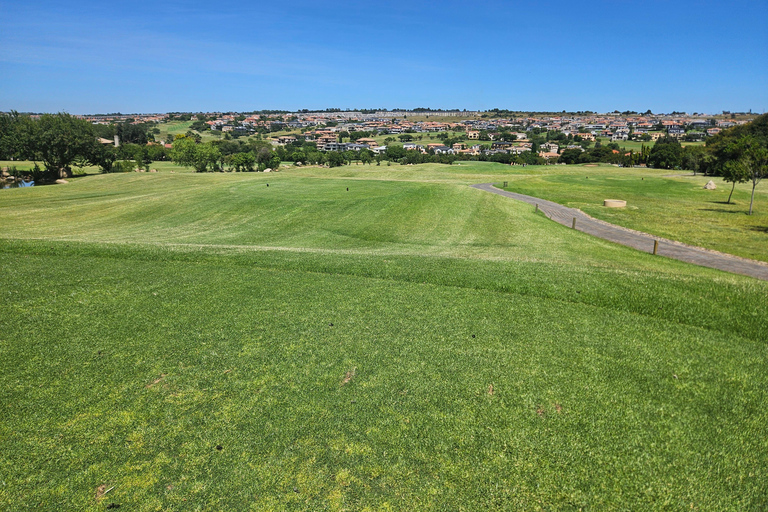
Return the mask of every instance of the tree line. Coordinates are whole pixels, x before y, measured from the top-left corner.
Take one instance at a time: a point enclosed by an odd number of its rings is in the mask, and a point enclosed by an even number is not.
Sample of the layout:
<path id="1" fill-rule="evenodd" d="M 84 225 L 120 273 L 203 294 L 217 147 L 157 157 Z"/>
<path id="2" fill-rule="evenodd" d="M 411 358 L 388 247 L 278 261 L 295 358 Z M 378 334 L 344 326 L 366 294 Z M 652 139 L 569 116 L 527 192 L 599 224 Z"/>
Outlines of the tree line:
<path id="1" fill-rule="evenodd" d="M 44 179 L 72 176 L 72 166 L 94 165 L 106 173 L 146 168 L 154 161 L 169 160 L 200 172 L 231 170 L 237 172 L 262 171 L 268 168 L 276 169 L 283 161 L 333 167 L 359 162 L 366 164 L 383 162 L 403 164 L 438 163 L 450 164 L 460 160 L 489 161 L 511 164 L 538 165 L 555 162 L 569 164 L 600 162 L 631 166 L 643 164 L 654 168 L 691 170 L 695 173 L 721 176 L 734 187 L 739 183 L 752 183 L 752 198 L 755 188 L 768 173 L 768 113 L 749 123 L 730 128 L 708 139 L 705 146 L 682 146 L 677 139 L 667 136 L 661 138 L 652 146 L 641 146 L 640 151 L 626 151 L 616 142 L 605 144 L 591 142 L 577 135 L 532 130 L 527 135 L 531 143 L 531 151 L 513 154 L 502 151 L 478 154 L 436 154 L 433 149 L 425 153 L 415 149 L 406 150 L 402 145 L 388 144 L 386 151 L 376 154 L 369 150 L 320 152 L 313 141 L 299 140 L 287 145 L 275 147 L 268 141 L 251 138 L 245 140 L 223 139 L 202 143 L 199 135 L 191 131 L 173 137 L 171 150 L 153 140 L 160 131 L 153 124 L 125 122 L 107 125 L 95 125 L 65 113 L 45 114 L 36 119 L 13 112 L 0 115 L 0 160 L 30 160 L 35 162 L 35 177 Z M 539 156 L 539 150 L 547 141 L 576 147 L 562 149 L 556 159 L 546 160 Z M 466 139 L 466 134 L 445 132 L 438 135 L 447 146 Z M 373 132 L 341 132 L 340 137 L 355 140 L 373 135 Z M 499 140 L 510 142 L 516 140 L 516 134 L 502 130 L 497 135 Z M 399 135 L 402 142 L 413 140 L 413 134 Z M 110 143 L 116 136 L 122 141 L 119 148 Z M 40 169 L 36 162 L 41 162 L 45 169 Z"/>

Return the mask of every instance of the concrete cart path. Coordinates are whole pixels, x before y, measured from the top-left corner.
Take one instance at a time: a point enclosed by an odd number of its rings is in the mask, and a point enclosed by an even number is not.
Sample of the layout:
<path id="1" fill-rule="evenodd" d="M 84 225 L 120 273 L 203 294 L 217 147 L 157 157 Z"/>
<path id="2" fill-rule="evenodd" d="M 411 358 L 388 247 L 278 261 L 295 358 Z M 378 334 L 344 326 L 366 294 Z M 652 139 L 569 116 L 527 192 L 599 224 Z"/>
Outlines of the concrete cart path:
<path id="1" fill-rule="evenodd" d="M 576 221 L 576 229 L 591 235 L 649 253 L 653 253 L 654 241 L 658 241 L 657 254 L 682 261 L 734 273 L 741 274 L 763 280 L 768 280 L 768 264 L 684 244 L 621 227 L 595 219 L 577 209 L 566 207 L 553 202 L 521 194 L 506 191 L 496 188 L 490 183 L 471 185 L 474 188 L 522 201 L 537 206 L 548 218 L 568 227 L 572 227 L 574 217 Z"/>

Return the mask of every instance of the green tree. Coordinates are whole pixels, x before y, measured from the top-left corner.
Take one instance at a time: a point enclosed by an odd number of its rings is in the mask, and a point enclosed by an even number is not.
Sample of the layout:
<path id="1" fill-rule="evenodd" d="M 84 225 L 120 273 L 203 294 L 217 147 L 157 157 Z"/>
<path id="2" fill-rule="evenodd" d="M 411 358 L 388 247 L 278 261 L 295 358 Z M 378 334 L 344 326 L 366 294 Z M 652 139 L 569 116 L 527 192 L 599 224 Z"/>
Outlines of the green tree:
<path id="1" fill-rule="evenodd" d="M 374 156 L 373 152 L 368 149 L 362 149 L 359 156 L 362 163 L 368 165 L 366 164 L 370 164 L 373 160 Z"/>
<path id="2" fill-rule="evenodd" d="M 681 167 L 683 150 L 679 142 L 674 137 L 666 136 L 657 141 L 651 150 L 647 162 L 655 168 L 670 169 Z"/>
<path id="3" fill-rule="evenodd" d="M 36 161 L 41 159 L 36 147 L 38 130 L 38 123 L 34 121 L 27 115 L 22 115 L 17 112 L 13 111 L 8 114 L 0 114 L 0 159 L 6 160 L 15 159 L 21 160 L 24 159 Z"/>
<path id="4" fill-rule="evenodd" d="M 727 163 L 724 170 L 731 169 L 733 173 L 744 180 L 740 182 L 752 181 L 750 205 L 748 214 L 751 215 L 753 211 L 754 195 L 756 187 L 762 179 L 768 176 L 768 149 L 761 144 L 753 135 L 749 134 L 742 137 L 737 141 L 734 153 L 738 155 L 738 158 Z"/>
<path id="5" fill-rule="evenodd" d="M 711 155 L 704 146 L 688 146 L 683 149 L 683 167 L 692 170 L 695 176 L 699 170 L 706 167 L 711 159 Z"/>
<path id="6" fill-rule="evenodd" d="M 573 164 L 577 162 L 582 153 L 581 149 L 566 149 L 560 154 L 559 161 L 568 164 Z"/>
<path id="7" fill-rule="evenodd" d="M 406 150 L 402 146 L 396 145 L 388 145 L 386 151 L 386 157 L 390 160 L 398 160 L 406 156 Z"/>
<path id="8" fill-rule="evenodd" d="M 221 152 L 218 148 L 211 144 L 199 144 L 196 146 L 195 157 L 195 161 L 194 166 L 197 172 L 215 171 L 220 169 L 220 162 L 222 158 Z"/>
<path id="9" fill-rule="evenodd" d="M 229 162 L 236 172 L 248 172 L 253 171 L 256 163 L 256 159 L 254 154 L 250 152 L 244 153 L 236 153 L 231 156 Z"/>
<path id="10" fill-rule="evenodd" d="M 96 144 L 93 149 L 89 157 L 89 161 L 91 165 L 95 165 L 99 167 L 103 173 L 108 173 L 112 172 L 114 163 L 117 159 L 117 154 L 116 149 L 113 145 Z"/>
<path id="11" fill-rule="evenodd" d="M 170 156 L 173 162 L 188 167 L 194 167 L 197 172 L 206 172 L 209 170 L 214 171 L 218 169 L 222 154 L 218 148 L 211 144 L 198 144 L 192 139 L 186 137 L 182 137 L 174 141 Z"/>
<path id="12" fill-rule="evenodd" d="M 193 167 L 195 162 L 196 154 L 196 144 L 194 140 L 183 136 L 176 138 L 173 143 L 173 146 L 170 152 L 171 160 L 175 163 L 187 167 Z"/>
<path id="13" fill-rule="evenodd" d="M 329 151 L 326 155 L 327 162 L 330 167 L 335 167 L 344 165 L 345 161 L 343 156 L 339 152 L 333 151 Z"/>
<path id="14" fill-rule="evenodd" d="M 722 176 L 724 181 L 733 183 L 727 202 L 730 204 L 733 192 L 737 183 L 745 183 L 750 180 L 746 169 L 744 167 L 739 161 L 729 161 L 724 164 L 721 171 Z"/>
<path id="15" fill-rule="evenodd" d="M 76 118 L 66 113 L 43 114 L 37 122 L 33 143 L 35 153 L 39 154 L 47 169 L 58 174 L 60 178 L 68 177 L 72 174 L 71 165 L 79 156 L 88 157 L 92 154 L 96 141 L 91 124 L 87 121 Z"/>

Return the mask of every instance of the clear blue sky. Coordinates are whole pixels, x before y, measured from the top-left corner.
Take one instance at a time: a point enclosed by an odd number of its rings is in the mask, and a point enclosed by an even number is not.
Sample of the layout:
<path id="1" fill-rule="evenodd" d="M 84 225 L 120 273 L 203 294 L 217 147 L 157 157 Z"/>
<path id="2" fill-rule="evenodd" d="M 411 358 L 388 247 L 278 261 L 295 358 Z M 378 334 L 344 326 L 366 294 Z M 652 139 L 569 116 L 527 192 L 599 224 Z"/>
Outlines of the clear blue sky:
<path id="1" fill-rule="evenodd" d="M 0 1 L 0 110 L 78 113 L 196 111 L 242 111 L 258 109 L 390 108 L 443 108 L 537 110 L 636 110 L 704 112 L 768 110 L 768 0 L 655 0 L 427 2 L 418 0 L 385 2 L 305 1 L 207 2 Z"/>

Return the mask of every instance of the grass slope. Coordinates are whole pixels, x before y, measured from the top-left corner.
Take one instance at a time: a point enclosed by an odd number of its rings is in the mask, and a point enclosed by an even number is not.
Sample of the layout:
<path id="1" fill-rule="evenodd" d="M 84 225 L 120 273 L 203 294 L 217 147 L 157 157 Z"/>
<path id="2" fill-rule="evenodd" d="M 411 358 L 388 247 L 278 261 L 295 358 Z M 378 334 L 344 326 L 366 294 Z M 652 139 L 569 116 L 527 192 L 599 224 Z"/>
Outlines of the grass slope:
<path id="1" fill-rule="evenodd" d="M 0 475 L 0 506 L 13 511 L 31 508 L 101 510 L 114 503 L 131 509 L 376 510 L 643 509 L 758 510 L 766 506 L 766 327 L 768 284 L 639 253 L 565 229 L 513 201 L 466 188 L 465 180 L 491 181 L 505 172 L 503 166 L 451 167 L 304 170 L 276 175 L 119 175 L 79 178 L 66 186 L 6 191 L 0 197 L 0 285 L 3 314 L 0 318 Z"/>
<path id="2" fill-rule="evenodd" d="M 758 186 L 755 193 L 755 206 L 753 215 L 747 215 L 752 184 L 737 185 L 731 204 L 726 203 L 732 184 L 723 182 L 721 178 L 686 175 L 675 175 L 675 171 L 663 171 L 643 169 L 620 169 L 610 166 L 559 166 L 556 172 L 531 172 L 526 176 L 510 176 L 508 190 L 551 200 L 570 207 L 578 208 L 592 216 L 612 223 L 694 245 L 744 257 L 768 262 L 768 187 Z M 602 206 L 603 199 L 627 199 L 628 207 L 621 209 L 609 209 Z M 704 190 L 704 185 L 711 179 L 717 184 L 717 190 Z"/>

